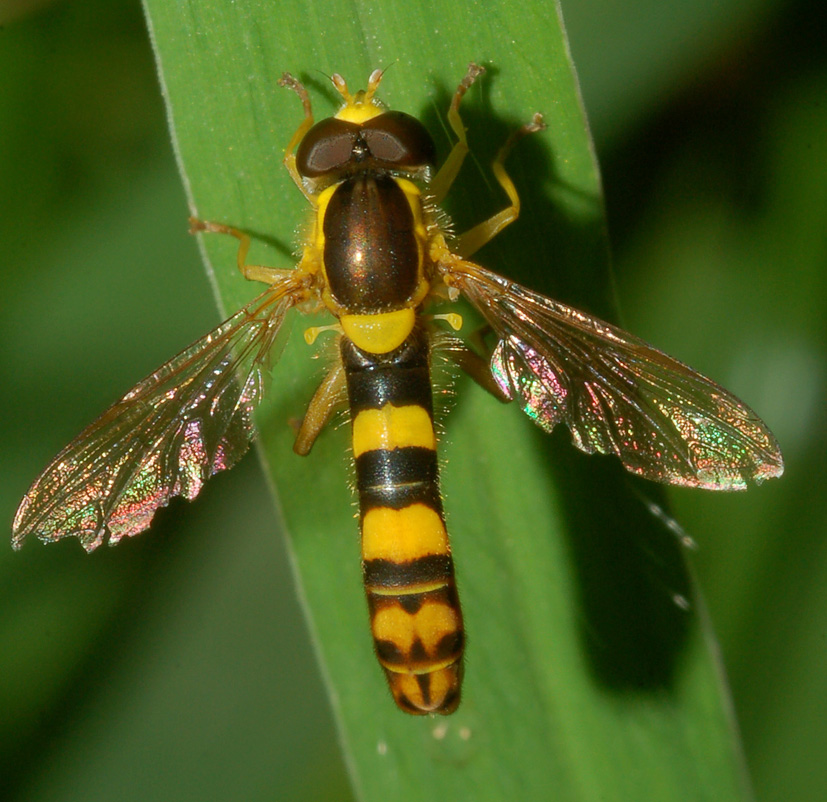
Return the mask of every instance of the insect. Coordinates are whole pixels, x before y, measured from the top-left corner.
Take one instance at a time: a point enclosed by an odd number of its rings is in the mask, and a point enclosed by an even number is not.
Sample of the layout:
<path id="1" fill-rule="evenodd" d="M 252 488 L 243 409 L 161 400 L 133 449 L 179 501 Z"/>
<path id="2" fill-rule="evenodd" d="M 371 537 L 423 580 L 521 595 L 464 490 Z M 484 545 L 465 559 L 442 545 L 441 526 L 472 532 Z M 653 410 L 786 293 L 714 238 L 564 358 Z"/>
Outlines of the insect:
<path id="1" fill-rule="evenodd" d="M 409 714 L 452 713 L 459 703 L 463 669 L 464 632 L 439 487 L 430 370 L 432 349 L 441 346 L 456 363 L 503 400 L 514 400 L 546 432 L 565 422 L 579 450 L 616 455 L 630 472 L 658 482 L 731 491 L 783 473 L 782 455 L 771 432 L 746 405 L 707 378 L 620 329 L 536 293 L 470 261 L 468 257 L 519 216 L 520 200 L 503 163 L 517 138 L 544 127 L 539 115 L 512 136 L 493 162 L 493 172 L 510 205 L 457 238 L 451 236 L 439 209 L 469 149 L 459 109 L 463 96 L 483 70 L 472 64 L 453 96 L 447 119 L 458 141 L 437 171 L 434 144 L 423 124 L 405 113 L 389 110 L 375 97 L 383 73 L 372 72 L 366 90 L 352 94 L 340 75 L 331 78 L 344 103 L 334 116 L 315 123 L 307 90 L 288 73 L 280 81 L 300 97 L 305 115 L 287 146 L 283 164 L 314 212 L 298 266 L 290 270 L 247 264 L 249 236 L 226 225 L 192 220 L 194 231 L 226 233 L 239 239 L 237 265 L 245 277 L 268 285 L 255 300 L 143 380 L 63 450 L 28 490 L 12 524 L 15 549 L 31 534 L 49 543 L 74 535 L 88 552 L 147 529 L 156 510 L 178 495 L 192 500 L 210 476 L 233 465 L 247 449 L 253 433 L 252 413 L 264 393 L 270 350 L 291 307 L 327 310 L 335 319 L 339 354 L 309 404 L 293 449 L 304 456 L 342 402 L 349 404 L 360 517 L 363 571 L 375 650 L 397 705 Z M 433 303 L 454 301 L 461 295 L 477 307 L 497 339 L 492 351 L 484 356 L 438 327 L 426 311 Z M 456 331 L 462 324 L 458 314 L 441 315 Z M 308 342 L 320 332 L 309 328 Z"/>

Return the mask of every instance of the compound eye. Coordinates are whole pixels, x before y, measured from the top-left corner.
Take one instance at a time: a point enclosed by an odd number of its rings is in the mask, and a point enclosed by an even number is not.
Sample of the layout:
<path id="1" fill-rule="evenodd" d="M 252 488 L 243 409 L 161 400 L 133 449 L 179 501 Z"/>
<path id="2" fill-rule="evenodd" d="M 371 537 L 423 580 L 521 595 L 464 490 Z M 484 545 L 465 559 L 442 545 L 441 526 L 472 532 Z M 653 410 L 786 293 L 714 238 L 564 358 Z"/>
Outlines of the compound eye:
<path id="1" fill-rule="evenodd" d="M 424 125 L 417 119 L 403 112 L 391 111 L 382 114 L 364 123 L 361 131 L 363 139 L 372 158 L 391 167 L 406 168 L 417 168 L 434 165 L 436 157 L 434 142 Z"/>
<path id="2" fill-rule="evenodd" d="M 317 178 L 338 170 L 351 160 L 360 129 L 358 125 L 334 118 L 327 118 L 312 126 L 299 145 L 296 154 L 296 166 L 300 175 L 306 178 Z"/>

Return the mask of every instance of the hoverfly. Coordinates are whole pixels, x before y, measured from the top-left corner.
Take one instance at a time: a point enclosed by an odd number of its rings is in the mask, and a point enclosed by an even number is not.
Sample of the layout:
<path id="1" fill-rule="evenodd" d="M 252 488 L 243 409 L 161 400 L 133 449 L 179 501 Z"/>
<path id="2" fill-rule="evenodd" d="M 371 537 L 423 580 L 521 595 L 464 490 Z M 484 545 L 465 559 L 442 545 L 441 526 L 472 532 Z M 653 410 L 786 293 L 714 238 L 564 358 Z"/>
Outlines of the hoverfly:
<path id="1" fill-rule="evenodd" d="M 519 216 L 520 200 L 503 163 L 517 137 L 544 127 L 539 115 L 509 139 L 493 163 L 494 176 L 509 198 L 509 206 L 459 237 L 451 237 L 439 208 L 469 151 L 459 108 L 464 94 L 483 70 L 472 64 L 453 96 L 447 118 L 457 140 L 444 164 L 435 171 L 435 146 L 423 124 L 405 113 L 389 110 L 375 97 L 383 73 L 372 72 L 366 90 L 352 94 L 340 75 L 331 78 L 344 103 L 333 117 L 314 123 L 309 95 L 298 81 L 286 73 L 280 83 L 299 94 L 305 114 L 286 149 L 284 165 L 315 214 L 296 269 L 286 270 L 246 264 L 249 236 L 228 226 L 193 220 L 193 231 L 227 233 L 239 239 L 238 266 L 245 277 L 268 285 L 256 299 L 138 384 L 61 452 L 26 493 L 12 525 L 15 549 L 31 534 L 49 543 L 74 535 L 88 551 L 147 529 L 156 510 L 178 495 L 192 500 L 210 476 L 233 465 L 246 451 L 253 433 L 252 415 L 264 392 L 270 350 L 290 308 L 327 310 L 336 320 L 339 356 L 311 400 L 293 449 L 304 456 L 342 402 L 349 404 L 360 513 L 363 570 L 375 649 L 398 707 L 411 714 L 452 713 L 460 701 L 464 632 L 439 487 L 430 370 L 432 346 L 444 346 L 452 359 L 501 399 L 515 401 L 546 432 L 565 422 L 579 450 L 617 455 L 630 472 L 658 482 L 731 491 L 783 473 L 782 455 L 772 433 L 746 405 L 707 378 L 620 329 L 536 293 L 469 261 L 469 256 Z M 438 338 L 426 310 L 434 301 L 455 301 L 461 294 L 479 310 L 498 341 L 486 358 L 443 331 Z M 455 314 L 442 316 L 458 331 L 462 320 Z"/>

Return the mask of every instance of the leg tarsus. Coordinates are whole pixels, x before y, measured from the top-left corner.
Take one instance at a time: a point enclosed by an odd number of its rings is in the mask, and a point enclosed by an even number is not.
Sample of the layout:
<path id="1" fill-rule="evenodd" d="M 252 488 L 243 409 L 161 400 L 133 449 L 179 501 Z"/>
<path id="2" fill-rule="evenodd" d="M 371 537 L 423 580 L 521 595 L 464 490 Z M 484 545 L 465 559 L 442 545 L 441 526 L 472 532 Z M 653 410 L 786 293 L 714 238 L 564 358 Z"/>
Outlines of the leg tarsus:
<path id="1" fill-rule="evenodd" d="M 466 74 L 458 86 L 453 97 L 447 116 L 450 127 L 458 139 L 430 185 L 430 190 L 436 204 L 440 204 L 444 199 L 457 176 L 469 149 L 466 135 L 466 131 L 459 112 L 459 105 L 466 92 L 478 77 L 486 71 L 483 67 L 472 62 L 469 66 Z"/>
<path id="2" fill-rule="evenodd" d="M 289 73 L 285 72 L 279 81 L 279 85 L 290 89 L 297 93 L 303 105 L 304 115 L 302 120 L 285 149 L 283 163 L 293 181 L 308 200 L 313 201 L 312 196 L 305 187 L 296 167 L 295 149 L 313 125 L 314 120 L 310 98 L 304 85 Z"/>
<path id="3" fill-rule="evenodd" d="M 469 257 L 507 226 L 518 218 L 520 211 L 520 199 L 513 181 L 505 169 L 504 162 L 516 142 L 527 134 L 543 130 L 546 126 L 540 114 L 535 114 L 531 121 L 512 132 L 505 144 L 501 147 L 492 165 L 496 180 L 506 193 L 510 202 L 509 206 L 462 234 L 457 241 L 455 252 L 463 258 Z"/>
<path id="4" fill-rule="evenodd" d="M 246 261 L 250 246 L 250 236 L 239 229 L 223 224 L 210 221 L 203 221 L 194 217 L 189 217 L 190 233 L 194 234 L 199 232 L 227 234 L 239 240 L 239 246 L 237 254 L 237 267 L 245 279 L 257 281 L 269 284 L 276 284 L 294 273 L 294 269 L 282 269 L 259 265 L 248 265 Z"/>

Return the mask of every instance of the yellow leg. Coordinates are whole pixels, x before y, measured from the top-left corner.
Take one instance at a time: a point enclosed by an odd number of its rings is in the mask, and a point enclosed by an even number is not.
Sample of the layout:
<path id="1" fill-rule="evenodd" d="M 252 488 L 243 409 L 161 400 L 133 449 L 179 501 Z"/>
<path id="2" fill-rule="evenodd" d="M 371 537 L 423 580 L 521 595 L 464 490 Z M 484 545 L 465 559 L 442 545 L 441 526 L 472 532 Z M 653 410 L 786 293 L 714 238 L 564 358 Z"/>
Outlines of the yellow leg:
<path id="1" fill-rule="evenodd" d="M 228 234 L 239 240 L 239 246 L 237 254 L 237 267 L 245 279 L 257 281 L 268 284 L 276 284 L 294 274 L 294 269 L 281 269 L 258 265 L 248 265 L 246 260 L 250 245 L 250 237 L 245 233 L 235 228 L 226 225 L 208 221 L 203 221 L 193 217 L 189 217 L 190 233 L 204 232 Z"/>
<path id="2" fill-rule="evenodd" d="M 466 136 L 466 131 L 459 113 L 459 104 L 467 91 L 477 78 L 484 72 L 484 68 L 476 64 L 471 63 L 465 76 L 458 86 L 453 98 L 447 115 L 450 126 L 458 139 L 448 156 L 431 183 L 429 189 L 436 203 L 440 204 L 444 199 L 457 176 L 469 149 Z"/>
<path id="3" fill-rule="evenodd" d="M 463 341 L 453 338 L 445 349 L 447 357 L 483 389 L 503 403 L 508 403 L 511 399 L 507 397 L 492 376 L 488 358 L 482 356 L 476 351 L 466 345 Z M 490 353 L 484 342 L 484 330 L 478 330 L 471 335 L 470 340 L 483 351 Z"/>
<path id="4" fill-rule="evenodd" d="M 344 369 L 340 361 L 336 362 L 317 389 L 307 408 L 305 415 L 297 433 L 293 448 L 295 453 L 305 457 L 310 451 L 317 437 L 328 422 L 336 409 L 344 404 L 346 383 Z"/>
<path id="5" fill-rule="evenodd" d="M 496 179 L 509 198 L 510 205 L 463 234 L 458 238 L 454 252 L 463 258 L 469 257 L 507 226 L 518 218 L 520 211 L 520 200 L 515 185 L 505 169 L 504 162 L 515 143 L 525 135 L 544 129 L 545 125 L 540 114 L 535 114 L 531 122 L 514 131 L 499 151 L 492 165 L 492 169 Z"/>
<path id="6" fill-rule="evenodd" d="M 313 202 L 312 196 L 306 189 L 296 167 L 295 149 L 312 126 L 314 121 L 310 98 L 304 86 L 289 73 L 285 72 L 280 80 L 278 85 L 291 89 L 297 93 L 302 102 L 304 113 L 304 118 L 293 135 L 285 150 L 283 163 L 295 184 L 300 189 L 307 199 Z"/>

